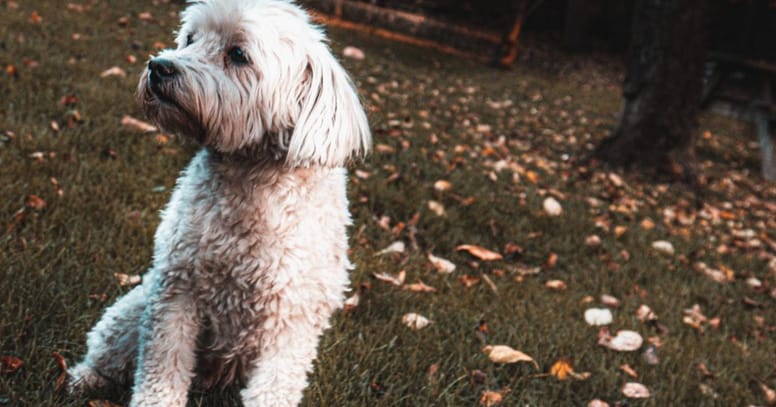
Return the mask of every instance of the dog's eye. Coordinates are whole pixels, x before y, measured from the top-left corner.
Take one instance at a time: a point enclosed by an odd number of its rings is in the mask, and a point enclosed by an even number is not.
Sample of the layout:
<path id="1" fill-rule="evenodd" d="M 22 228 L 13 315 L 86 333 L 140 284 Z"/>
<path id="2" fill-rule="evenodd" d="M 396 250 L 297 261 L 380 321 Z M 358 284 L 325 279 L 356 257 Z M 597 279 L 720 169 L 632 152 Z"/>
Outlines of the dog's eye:
<path id="1" fill-rule="evenodd" d="M 248 64 L 248 59 L 247 55 L 241 48 L 237 47 L 232 47 L 227 54 L 231 61 L 236 64 Z"/>
<path id="2" fill-rule="evenodd" d="M 186 40 L 186 44 L 184 45 L 188 46 L 191 45 L 194 41 L 193 33 L 192 35 L 191 33 L 187 35 Z"/>

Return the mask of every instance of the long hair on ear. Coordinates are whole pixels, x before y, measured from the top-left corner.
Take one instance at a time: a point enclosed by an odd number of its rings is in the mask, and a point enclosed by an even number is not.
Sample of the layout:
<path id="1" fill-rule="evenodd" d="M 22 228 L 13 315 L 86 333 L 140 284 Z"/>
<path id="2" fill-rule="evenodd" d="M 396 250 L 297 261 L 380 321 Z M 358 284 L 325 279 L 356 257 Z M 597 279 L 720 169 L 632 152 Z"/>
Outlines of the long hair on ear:
<path id="1" fill-rule="evenodd" d="M 366 116 L 355 87 L 344 69 L 334 57 L 324 43 L 319 43 L 308 52 L 308 61 L 299 98 L 300 108 L 288 146 L 286 162 L 293 166 L 302 166 L 321 165 L 331 167 L 342 166 L 351 158 L 360 158 L 366 155 L 371 146 L 371 135 Z"/>

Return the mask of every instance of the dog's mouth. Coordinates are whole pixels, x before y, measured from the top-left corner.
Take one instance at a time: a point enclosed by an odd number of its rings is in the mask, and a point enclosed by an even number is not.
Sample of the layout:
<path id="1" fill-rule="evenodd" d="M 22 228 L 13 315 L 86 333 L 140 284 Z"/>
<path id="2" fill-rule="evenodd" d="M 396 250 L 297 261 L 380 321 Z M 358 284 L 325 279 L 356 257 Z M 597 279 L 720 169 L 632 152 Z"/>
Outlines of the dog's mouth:
<path id="1" fill-rule="evenodd" d="M 153 97 L 161 104 L 166 106 L 175 108 L 184 112 L 186 111 L 173 97 L 169 96 L 167 92 L 155 81 L 153 79 L 149 78 L 147 85 L 148 90 Z"/>

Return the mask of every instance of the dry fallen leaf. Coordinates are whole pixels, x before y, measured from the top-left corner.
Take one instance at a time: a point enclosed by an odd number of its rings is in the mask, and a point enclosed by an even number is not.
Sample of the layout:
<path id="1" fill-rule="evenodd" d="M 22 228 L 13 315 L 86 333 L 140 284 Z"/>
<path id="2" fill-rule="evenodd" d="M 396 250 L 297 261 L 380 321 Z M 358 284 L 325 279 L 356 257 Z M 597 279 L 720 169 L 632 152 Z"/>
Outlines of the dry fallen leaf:
<path id="1" fill-rule="evenodd" d="M 642 322 L 649 322 L 656 321 L 658 318 L 651 308 L 645 304 L 641 304 L 637 310 L 636 313 L 637 318 Z"/>
<path id="2" fill-rule="evenodd" d="M 471 287 L 479 283 L 481 281 L 478 277 L 466 274 L 464 274 L 464 275 L 460 277 L 460 280 L 463 285 L 467 288 Z"/>
<path id="3" fill-rule="evenodd" d="M 770 388 L 763 383 L 761 381 L 759 384 L 761 390 L 762 390 L 765 400 L 768 405 L 776 405 L 776 390 Z"/>
<path id="4" fill-rule="evenodd" d="M 562 214 L 562 208 L 560 204 L 556 199 L 552 197 L 547 197 L 543 202 L 543 208 L 546 214 L 550 216 L 558 216 Z"/>
<path id="5" fill-rule="evenodd" d="M 600 237 L 599 236 L 594 234 L 589 236 L 585 239 L 585 245 L 591 247 L 595 247 L 600 246 L 602 242 Z"/>
<path id="6" fill-rule="evenodd" d="M 59 368 L 60 372 L 55 382 L 55 388 L 58 390 L 62 389 L 65 385 L 68 376 L 68 372 L 67 365 L 65 359 L 62 355 L 55 351 L 51 355 L 55 360 Z"/>
<path id="7" fill-rule="evenodd" d="M 450 261 L 446 259 L 439 257 L 435 256 L 428 252 L 427 257 L 428 259 L 437 271 L 442 274 L 449 274 L 455 271 L 456 265 Z"/>
<path id="8" fill-rule="evenodd" d="M 621 370 L 629 376 L 633 378 L 638 378 L 638 373 L 628 364 L 624 364 L 619 366 L 620 371 Z"/>
<path id="9" fill-rule="evenodd" d="M 554 376 L 560 380 L 565 380 L 569 377 L 569 373 L 574 371 L 569 360 L 565 359 L 559 359 L 551 366 L 550 370 L 550 374 Z"/>
<path id="10" fill-rule="evenodd" d="M 433 184 L 433 188 L 437 191 L 442 192 L 448 191 L 452 188 L 452 184 L 448 181 L 444 180 L 438 180 Z"/>
<path id="11" fill-rule="evenodd" d="M 406 276 L 406 272 L 402 269 L 396 276 L 392 276 L 384 272 L 382 273 L 373 273 L 372 275 L 379 280 L 389 283 L 395 286 L 400 286 L 404 283 Z"/>
<path id="12" fill-rule="evenodd" d="M 40 210 L 46 207 L 47 205 L 46 201 L 36 195 L 32 194 L 27 196 L 27 206 L 31 208 L 36 210 Z"/>
<path id="13" fill-rule="evenodd" d="M 619 330 L 613 338 L 607 331 L 602 331 L 605 333 L 599 333 L 599 337 L 598 344 L 612 350 L 625 352 L 638 350 L 643 345 L 643 339 L 641 335 L 635 331 L 625 330 Z"/>
<path id="14" fill-rule="evenodd" d="M 694 304 L 692 308 L 686 309 L 683 311 L 684 315 L 682 321 L 686 324 L 691 326 L 699 331 L 703 331 L 703 326 L 701 326 L 709 320 L 702 312 L 699 304 Z"/>
<path id="15" fill-rule="evenodd" d="M 561 280 L 550 280 L 545 283 L 545 287 L 552 289 L 559 290 L 563 290 L 567 288 L 567 286 L 565 282 Z"/>
<path id="16" fill-rule="evenodd" d="M 16 372 L 25 364 L 22 360 L 16 357 L 7 355 L 2 355 L 4 356 L 0 356 L 0 374 L 11 374 Z"/>
<path id="17" fill-rule="evenodd" d="M 491 261 L 500 260 L 504 258 L 501 254 L 476 245 L 470 245 L 466 244 L 464 245 L 460 245 L 455 248 L 456 251 L 466 251 L 475 257 L 481 260 L 486 261 Z"/>
<path id="18" fill-rule="evenodd" d="M 634 382 L 628 382 L 622 387 L 621 391 L 624 396 L 630 398 L 647 398 L 651 397 L 649 390 L 642 384 Z"/>
<path id="19" fill-rule="evenodd" d="M 481 406 L 485 406 L 487 407 L 500 405 L 503 401 L 503 396 L 510 390 L 506 389 L 500 392 L 498 391 L 483 390 L 479 403 Z"/>
<path id="20" fill-rule="evenodd" d="M 436 201 L 432 200 L 429 200 L 427 204 L 429 209 L 430 210 L 438 216 L 442 217 L 446 215 L 446 212 L 444 206 L 440 203 Z"/>
<path id="21" fill-rule="evenodd" d="M 402 323 L 412 329 L 417 330 L 423 329 L 427 326 L 433 322 L 425 317 L 419 314 L 415 313 L 406 313 L 402 318 Z"/>
<path id="22" fill-rule="evenodd" d="M 660 241 L 654 241 L 652 244 L 652 248 L 661 253 L 667 254 L 668 255 L 672 255 L 676 252 L 673 246 L 670 242 L 662 240 L 658 240 Z"/>
<path id="23" fill-rule="evenodd" d="M 356 293 L 344 301 L 344 309 L 345 313 L 350 312 L 358 306 L 360 302 L 360 297 L 358 293 Z"/>
<path id="24" fill-rule="evenodd" d="M 585 311 L 584 316 L 585 320 L 589 325 L 594 326 L 599 326 L 611 324 L 613 319 L 612 312 L 607 308 L 590 308 Z"/>
<path id="25" fill-rule="evenodd" d="M 346 46 L 343 50 L 343 55 L 347 58 L 358 60 L 362 60 L 365 59 L 365 54 L 361 49 L 351 46 Z"/>
<path id="26" fill-rule="evenodd" d="M 114 277 L 118 280 L 120 286 L 124 286 L 140 284 L 141 280 L 141 276 L 137 275 L 130 275 L 123 273 L 114 273 Z"/>
<path id="27" fill-rule="evenodd" d="M 124 115 L 121 120 L 121 125 L 132 130 L 143 132 L 153 132 L 158 131 L 156 127 L 148 123 L 132 117 L 128 115 Z"/>
<path id="28" fill-rule="evenodd" d="M 533 364 L 538 371 L 539 367 L 538 364 L 533 358 L 522 352 L 514 349 L 506 345 L 487 345 L 482 350 L 489 358 L 492 362 L 497 363 L 508 364 L 522 362 L 529 362 Z"/>
<path id="29" fill-rule="evenodd" d="M 621 305 L 619 304 L 621 303 L 619 299 L 611 295 L 606 294 L 602 294 L 600 298 L 601 303 L 606 306 L 613 308 L 617 308 Z"/>
<path id="30" fill-rule="evenodd" d="M 110 76 L 118 76 L 123 78 L 127 76 L 127 74 L 125 70 L 117 66 L 114 66 L 101 72 L 100 77 L 104 78 Z"/>
<path id="31" fill-rule="evenodd" d="M 395 241 L 385 248 L 381 250 L 375 254 L 376 256 L 393 253 L 403 253 L 405 250 L 405 245 L 403 241 Z"/>
<path id="32" fill-rule="evenodd" d="M 426 284 L 421 281 L 416 282 L 418 283 L 409 284 L 404 286 L 403 289 L 406 290 L 416 292 L 430 292 L 432 293 L 438 291 L 433 287 Z"/>

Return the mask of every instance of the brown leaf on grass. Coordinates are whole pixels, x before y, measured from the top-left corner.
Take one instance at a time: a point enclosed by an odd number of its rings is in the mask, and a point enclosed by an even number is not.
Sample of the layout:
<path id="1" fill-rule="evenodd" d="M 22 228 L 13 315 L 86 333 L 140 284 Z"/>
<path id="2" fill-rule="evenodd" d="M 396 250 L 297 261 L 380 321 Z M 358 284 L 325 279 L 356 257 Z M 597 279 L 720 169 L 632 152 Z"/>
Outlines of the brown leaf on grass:
<path id="1" fill-rule="evenodd" d="M 619 366 L 620 371 L 621 370 L 629 376 L 633 378 L 638 378 L 638 373 L 628 364 L 623 364 Z"/>
<path id="2" fill-rule="evenodd" d="M 356 47 L 352 46 L 346 46 L 343 50 L 343 55 L 344 57 L 356 60 L 361 60 L 365 59 L 365 52 L 360 49 Z"/>
<path id="3" fill-rule="evenodd" d="M 139 12 L 137 16 L 140 20 L 149 22 L 154 20 L 154 19 L 151 13 L 146 11 L 144 12 Z"/>
<path id="4" fill-rule="evenodd" d="M 29 17 L 29 22 L 33 24 L 38 24 L 42 23 L 42 16 L 36 11 L 32 11 Z"/>
<path id="5" fill-rule="evenodd" d="M 120 67 L 116 66 L 107 69 L 100 73 L 100 77 L 103 78 L 111 76 L 117 76 L 123 78 L 127 76 L 127 74 L 125 70 Z"/>
<path id="6" fill-rule="evenodd" d="M 132 117 L 128 115 L 124 115 L 121 120 L 121 125 L 131 130 L 143 132 L 154 132 L 158 130 L 157 128 L 149 123 L 143 121 Z"/>
<path id="7" fill-rule="evenodd" d="M 34 194 L 30 194 L 27 198 L 27 203 L 26 201 L 27 206 L 33 209 L 37 210 L 41 210 L 47 206 L 47 202 L 38 196 Z"/>
<path id="8" fill-rule="evenodd" d="M 479 405 L 487 407 L 500 405 L 503 401 L 504 396 L 511 391 L 508 389 L 504 389 L 500 391 L 483 390 L 483 391 L 479 400 Z"/>
<path id="9" fill-rule="evenodd" d="M 456 265 L 450 261 L 446 259 L 439 257 L 435 256 L 428 252 L 427 257 L 428 259 L 437 271 L 442 274 L 449 274 L 455 271 Z"/>
<path id="10" fill-rule="evenodd" d="M 650 307 L 645 304 L 641 304 L 636 312 L 637 319 L 642 322 L 647 323 L 645 322 L 650 322 L 657 321 L 658 317 Z"/>
<path id="11" fill-rule="evenodd" d="M 635 331 L 623 330 L 618 331 L 614 337 L 611 336 L 608 329 L 603 328 L 599 332 L 598 344 L 612 350 L 624 352 L 639 350 L 643 343 L 643 339 L 641 335 Z"/>
<path id="12" fill-rule="evenodd" d="M 65 384 L 67 377 L 67 365 L 65 359 L 62 355 L 55 351 L 50 355 L 54 358 L 56 363 L 59 368 L 60 372 L 55 382 L 55 389 L 62 389 Z"/>
<path id="13" fill-rule="evenodd" d="M 589 247 L 595 247 L 600 246 L 602 242 L 601 238 L 597 235 L 593 234 L 594 235 L 589 235 L 585 240 L 585 245 Z"/>
<path id="14" fill-rule="evenodd" d="M 126 286 L 139 284 L 142 280 L 140 275 L 130 275 L 123 273 L 114 273 L 114 277 L 118 280 L 120 286 Z"/>
<path id="15" fill-rule="evenodd" d="M 769 405 L 776 405 L 776 390 L 773 389 L 768 387 L 768 386 L 761 382 L 758 382 L 759 386 L 762 392 L 766 402 Z"/>
<path id="16" fill-rule="evenodd" d="M 550 216 L 559 216 L 562 214 L 563 210 L 561 205 L 556 199 L 552 197 L 547 197 L 543 202 L 543 208 L 545 213 Z"/>
<path id="17" fill-rule="evenodd" d="M 516 350 L 506 345 L 487 345 L 482 350 L 493 363 L 509 364 L 523 362 L 528 362 L 533 364 L 538 371 L 539 365 L 532 357 L 518 350 Z"/>
<path id="18" fill-rule="evenodd" d="M 556 290 L 564 290 L 568 287 L 567 286 L 565 282 L 561 280 L 550 280 L 545 283 L 545 287 Z"/>
<path id="19" fill-rule="evenodd" d="M 8 355 L 0 356 L 0 374 L 6 375 L 15 373 L 25 364 L 20 358 L 13 356 Z"/>
<path id="20" fill-rule="evenodd" d="M 617 308 L 620 306 L 621 302 L 619 299 L 611 295 L 606 294 L 602 294 L 600 298 L 600 302 L 604 305 L 611 308 Z"/>
<path id="21" fill-rule="evenodd" d="M 433 322 L 425 317 L 419 314 L 415 313 L 408 313 L 402 316 L 402 323 L 410 328 L 414 330 L 419 330 L 424 328 Z"/>
<path id="22" fill-rule="evenodd" d="M 393 154 L 396 152 L 395 148 L 389 145 L 381 143 L 379 143 L 374 146 L 375 151 L 382 154 Z"/>
<path id="23" fill-rule="evenodd" d="M 478 277 L 466 274 L 460 277 L 460 279 L 461 283 L 467 288 L 469 288 L 479 283 L 481 281 Z"/>
<path id="24" fill-rule="evenodd" d="M 642 384 L 634 382 L 627 382 L 621 389 L 622 394 L 626 397 L 631 398 L 647 398 L 651 397 L 651 394 L 647 387 Z"/>
<path id="25" fill-rule="evenodd" d="M 414 292 L 427 292 L 432 293 L 437 291 L 437 289 L 433 287 L 426 284 L 419 280 L 418 282 L 411 284 L 405 285 L 402 289 Z"/>
<path id="26" fill-rule="evenodd" d="M 381 281 L 383 281 L 398 287 L 399 286 L 403 285 L 406 277 L 406 272 L 402 269 L 396 276 L 392 276 L 384 272 L 382 273 L 373 273 L 372 276 Z"/>
<path id="27" fill-rule="evenodd" d="M 433 185 L 434 190 L 441 192 L 445 192 L 450 190 L 452 189 L 452 185 L 449 181 L 445 180 L 437 180 Z"/>
<path id="28" fill-rule="evenodd" d="M 352 311 L 356 308 L 357 308 L 360 302 L 360 297 L 359 293 L 356 293 L 344 301 L 344 313 L 348 313 Z"/>
<path id="29" fill-rule="evenodd" d="M 551 366 L 550 370 L 550 374 L 555 377 L 559 380 L 564 380 L 568 379 L 570 374 L 573 370 L 570 360 L 563 358 L 558 360 Z"/>
<path id="30" fill-rule="evenodd" d="M 477 258 L 484 261 L 491 261 L 502 260 L 503 256 L 499 253 L 490 250 L 480 246 L 475 245 L 463 244 L 465 245 L 460 245 L 455 248 L 456 251 L 465 251 Z"/>
<path id="31" fill-rule="evenodd" d="M 645 230 L 649 230 L 654 229 L 655 225 L 656 226 L 653 220 L 649 218 L 644 218 L 640 223 L 640 227 Z"/>
<path id="32" fill-rule="evenodd" d="M 432 200 L 427 201 L 427 205 L 430 211 L 431 211 L 438 216 L 443 217 L 446 215 L 446 211 L 444 207 L 440 202 Z"/>
<path id="33" fill-rule="evenodd" d="M 703 324 L 709 320 L 702 312 L 699 304 L 694 304 L 693 307 L 683 310 L 684 316 L 682 320 L 684 324 L 687 324 L 703 333 Z"/>
<path id="34" fill-rule="evenodd" d="M 555 253 L 550 253 L 545 263 L 545 268 L 554 268 L 557 263 L 558 259 L 558 255 Z"/>
<path id="35" fill-rule="evenodd" d="M 395 241 L 385 248 L 381 250 L 375 254 L 376 256 L 393 253 L 402 253 L 405 251 L 406 247 L 403 241 Z"/>
<path id="36" fill-rule="evenodd" d="M 589 372 L 578 372 L 574 371 L 571 360 L 564 358 L 559 359 L 551 366 L 549 374 L 556 377 L 557 379 L 562 381 L 567 379 L 584 380 L 588 379 L 592 374 Z"/>

